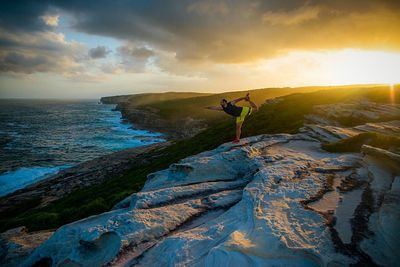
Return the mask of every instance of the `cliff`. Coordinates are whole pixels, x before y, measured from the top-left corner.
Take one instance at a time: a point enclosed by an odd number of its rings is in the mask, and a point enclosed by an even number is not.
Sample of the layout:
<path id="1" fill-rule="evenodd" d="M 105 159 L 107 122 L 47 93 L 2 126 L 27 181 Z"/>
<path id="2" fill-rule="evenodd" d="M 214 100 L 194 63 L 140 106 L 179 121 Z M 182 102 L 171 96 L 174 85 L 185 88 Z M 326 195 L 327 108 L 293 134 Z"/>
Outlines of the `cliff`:
<path id="1" fill-rule="evenodd" d="M 144 94 L 132 95 L 129 99 L 121 98 L 121 102 L 118 102 L 116 109 L 121 111 L 123 117 L 135 125 L 136 128 L 150 130 L 164 133 L 166 137 L 173 140 L 191 137 L 199 133 L 211 125 L 217 123 L 226 118 L 226 114 L 205 109 L 206 106 L 219 106 L 220 100 L 224 98 L 231 100 L 243 97 L 246 93 L 250 93 L 253 101 L 261 105 L 265 100 L 293 93 L 313 92 L 319 90 L 325 90 L 332 87 L 310 87 L 292 88 L 289 87 L 285 88 L 275 88 L 257 89 L 245 91 L 229 92 L 214 94 L 182 93 L 172 92 L 156 94 Z M 246 105 L 246 103 L 239 103 L 241 104 Z"/>
<path id="2" fill-rule="evenodd" d="M 155 108 L 151 108 L 148 106 L 156 103 L 174 100 L 184 100 L 189 98 L 193 98 L 211 95 L 206 93 L 178 92 L 168 92 L 164 93 L 154 93 L 140 94 L 106 97 L 102 97 L 100 101 L 104 104 L 116 104 L 116 110 L 120 111 L 123 118 L 134 124 L 134 128 L 164 133 L 169 139 L 178 139 L 192 136 L 207 127 L 203 120 L 195 120 L 187 116 L 183 116 L 176 120 L 171 120 L 163 118 L 159 113 L 159 110 Z"/>
<path id="3" fill-rule="evenodd" d="M 133 95 L 122 95 L 118 96 L 112 96 L 102 97 L 100 98 L 100 102 L 103 104 L 116 104 L 124 102 L 125 102 Z"/>
<path id="4" fill-rule="evenodd" d="M 93 266 L 107 265 L 114 266 L 261 266 L 278 265 L 293 266 L 370 265 L 395 266 L 398 261 L 400 209 L 397 204 L 400 194 L 400 157 L 390 149 L 385 149 L 364 145 L 361 150 L 350 153 L 330 153 L 320 148 L 322 144 L 335 142 L 356 136 L 364 132 L 400 134 L 400 121 L 377 122 L 351 127 L 338 126 L 337 120 L 343 116 L 332 117 L 329 112 L 320 113 L 319 110 L 341 110 L 340 105 L 315 106 L 314 112 L 298 134 L 264 134 L 246 138 L 239 144 L 224 143 L 215 149 L 191 156 L 172 164 L 166 169 L 148 175 L 146 183 L 140 192 L 133 194 L 116 205 L 111 211 L 69 224 L 60 228 L 25 260 L 22 266 L 29 266 L 37 263 L 58 266 L 70 265 Z M 357 107 L 358 112 L 367 111 L 376 119 L 391 114 L 398 114 L 400 105 L 373 104 L 376 110 L 371 111 L 370 103 L 363 108 Z M 346 116 L 347 104 L 341 114 Z M 327 123 L 316 124 L 316 120 Z M 334 125 L 328 124 L 329 118 Z"/>
<path id="5" fill-rule="evenodd" d="M 372 101 L 382 94 L 382 90 L 371 92 L 362 90 L 362 102 L 347 93 L 325 92 L 291 95 L 270 100 L 246 121 L 244 132 L 247 137 L 239 144 L 223 143 L 232 137 L 232 122 L 228 121 L 209 128 L 193 138 L 182 140 L 162 149 L 162 153 L 150 154 L 149 162 L 119 179 L 100 185 L 85 195 L 73 195 L 66 203 L 82 204 L 103 197 L 113 204 L 115 199 L 121 200 L 110 211 L 89 217 L 60 227 L 52 235 L 52 230 L 41 233 L 13 229 L 2 234 L 0 264 L 7 266 L 29 266 L 33 264 L 48 266 L 97 266 L 105 264 L 111 266 L 266 266 L 273 265 L 296 266 L 369 265 L 394 266 L 398 261 L 400 211 L 397 204 L 399 198 L 400 104 Z M 72 214 L 53 207 L 45 210 L 59 220 Z M 27 222 L 36 216 L 24 213 L 19 216 Z M 122 200 L 121 193 L 127 195 L 128 190 L 134 193 Z M 27 240 L 40 239 L 28 245 Z M 75 212 L 85 212 L 77 208 Z M 146 181 L 142 188 L 141 180 Z"/>
<path id="6" fill-rule="evenodd" d="M 395 200 L 400 197 L 400 164 L 398 156 L 385 150 L 369 147 L 363 148 L 362 153 L 331 153 L 321 150 L 321 137 L 317 139 L 312 131 L 305 128 L 298 134 L 261 135 L 247 138 L 240 145 L 224 144 L 213 150 L 204 152 L 184 159 L 164 170 L 149 175 L 144 188 L 118 204 L 112 211 L 63 226 L 59 229 L 24 262 L 23 266 L 29 266 L 38 262 L 61 266 L 67 265 L 98 266 L 106 263 L 112 266 L 265 266 L 274 265 L 297 266 L 320 266 L 362 264 L 396 265 L 398 261 L 400 210 Z"/>
<path id="7" fill-rule="evenodd" d="M 120 111 L 124 119 L 129 121 L 134 124 L 135 128 L 140 129 L 148 130 L 165 134 L 168 139 L 178 139 L 185 138 L 193 136 L 198 133 L 207 128 L 208 125 L 204 119 L 195 119 L 187 115 L 182 115 L 182 117 L 174 120 L 166 119 L 159 115 L 158 110 L 146 108 L 139 108 L 129 102 L 124 102 L 117 104 L 116 109 Z"/>

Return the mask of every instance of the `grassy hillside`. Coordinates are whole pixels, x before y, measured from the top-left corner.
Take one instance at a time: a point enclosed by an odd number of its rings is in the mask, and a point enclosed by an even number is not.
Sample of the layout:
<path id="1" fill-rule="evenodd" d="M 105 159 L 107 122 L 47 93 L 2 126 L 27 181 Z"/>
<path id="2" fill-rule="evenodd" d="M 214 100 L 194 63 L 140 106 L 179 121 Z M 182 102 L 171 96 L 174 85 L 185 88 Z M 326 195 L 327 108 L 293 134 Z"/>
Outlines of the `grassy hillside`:
<path id="1" fill-rule="evenodd" d="M 204 108 L 204 107 L 212 105 L 219 106 L 220 100 L 224 98 L 230 100 L 232 100 L 243 96 L 247 93 L 250 93 L 252 100 L 259 105 L 263 104 L 268 99 L 269 99 L 294 93 L 304 93 L 332 89 L 332 88 L 339 89 L 350 89 L 361 88 L 365 90 L 366 86 L 354 85 L 356 86 L 321 87 L 313 86 L 309 87 L 289 88 L 291 87 L 283 88 L 272 88 L 258 89 L 245 91 L 229 92 L 204 96 L 199 96 L 183 99 L 175 99 L 163 101 L 157 101 L 150 103 L 141 103 L 137 101 L 140 100 L 136 97 L 129 100 L 131 102 L 135 102 L 136 106 L 141 109 L 146 109 L 157 110 L 157 112 L 163 119 L 173 120 L 185 117 L 189 117 L 199 119 L 203 119 L 210 122 L 223 118 L 226 115 L 222 112 L 211 111 Z M 242 102 L 238 105 L 249 105 L 245 102 Z"/>
<path id="2" fill-rule="evenodd" d="M 131 106 L 144 105 L 162 101 L 166 101 L 176 99 L 182 99 L 210 95 L 210 93 L 206 93 L 184 92 L 166 92 L 164 93 L 149 93 L 135 94 L 127 95 L 107 96 L 101 98 L 101 102 L 105 104 L 116 104 L 122 102 L 128 102 Z"/>
<path id="3" fill-rule="evenodd" d="M 154 103 L 172 100 L 186 99 L 189 98 L 207 96 L 211 94 L 209 93 L 205 93 L 183 92 L 166 92 L 164 93 L 151 93 L 139 94 L 131 95 L 128 99 L 131 105 L 136 106 L 149 105 Z"/>
<path id="4" fill-rule="evenodd" d="M 203 151 L 212 149 L 225 142 L 232 140 L 234 133 L 234 119 L 225 116 L 206 130 L 189 139 L 181 140 L 162 150 L 150 152 L 147 156 L 151 159 L 149 163 L 133 169 L 121 177 L 112 178 L 105 183 L 75 191 L 66 197 L 40 209 L 29 210 L 29 203 L 18 207 L 12 212 L 0 214 L 0 231 L 17 226 L 25 225 L 31 230 L 54 228 L 73 221 L 109 210 L 114 204 L 131 194 L 140 190 L 145 182 L 147 174 L 166 168 L 171 164 L 183 158 Z M 244 123 L 243 136 L 249 136 L 268 133 L 296 133 L 303 124 L 304 115 L 310 113 L 314 105 L 337 103 L 362 98 L 382 102 L 389 102 L 391 98 L 391 93 L 388 87 L 374 87 L 370 88 L 341 88 L 308 93 L 298 93 L 283 97 L 281 101 L 262 106 L 259 111 L 251 115 Z M 400 104 L 400 91 L 398 86 L 395 93 L 395 102 Z"/>

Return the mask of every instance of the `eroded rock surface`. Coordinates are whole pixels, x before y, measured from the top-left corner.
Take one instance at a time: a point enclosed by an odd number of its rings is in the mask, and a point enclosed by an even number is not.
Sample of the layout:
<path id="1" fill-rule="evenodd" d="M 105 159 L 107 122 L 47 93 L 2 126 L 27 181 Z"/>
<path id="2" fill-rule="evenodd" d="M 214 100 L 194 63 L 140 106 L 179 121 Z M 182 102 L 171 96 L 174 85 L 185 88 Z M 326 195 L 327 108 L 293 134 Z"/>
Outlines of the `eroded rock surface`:
<path id="1" fill-rule="evenodd" d="M 112 211 L 84 219 L 61 227 L 28 257 L 32 250 L 46 239 L 38 239 L 34 246 L 25 248 L 18 261 L 18 249 L 3 253 L 0 263 L 12 266 L 103 266 L 297 266 L 397 266 L 400 261 L 400 209 L 398 204 L 400 199 L 400 164 L 399 155 L 385 150 L 368 146 L 363 147 L 361 153 L 329 153 L 320 149 L 322 142 L 333 142 L 365 132 L 375 132 L 395 135 L 400 133 L 400 120 L 391 120 L 400 114 L 400 106 L 360 102 L 316 107 L 313 114 L 307 116 L 305 125 L 298 134 L 261 135 L 243 139 L 241 144 L 235 145 L 227 143 L 213 150 L 189 157 L 173 164 L 167 169 L 149 175 L 146 183 L 141 192 L 134 194 L 117 204 Z M 345 128 L 341 123 L 344 117 L 370 121 L 365 124 Z"/>
<path id="2" fill-rule="evenodd" d="M 385 104 L 364 100 L 360 100 L 347 103 L 338 103 L 327 105 L 318 105 L 314 107 L 312 114 L 306 116 L 306 120 L 309 122 L 324 125 L 331 125 L 340 126 L 344 119 L 366 122 L 388 121 L 393 120 L 398 120 L 400 116 L 400 104 Z"/>
<path id="3" fill-rule="evenodd" d="M 5 232 L 0 234 L 0 265 L 4 267 L 10 266 L 19 266 L 24 259 L 31 254 L 33 250 L 37 248 L 40 244 L 47 240 L 54 232 L 50 230 L 40 231 L 29 233 L 25 227 L 18 227 Z"/>
<path id="4" fill-rule="evenodd" d="M 393 165 L 382 161 L 377 153 L 387 153 L 367 148 L 362 153 L 334 154 L 321 150 L 320 141 L 311 130 L 303 129 L 302 133 L 291 135 L 284 134 L 256 136 L 244 139 L 240 145 L 225 144 L 215 149 L 192 156 L 172 165 L 167 169 L 150 175 L 142 191 L 131 196 L 117 205 L 114 210 L 61 227 L 24 262 L 24 267 L 40 262 L 60 266 L 98 266 L 106 264 L 112 266 L 348 266 L 354 264 L 361 264 L 394 266 L 399 260 L 398 222 L 400 218 L 399 208 L 396 202 L 400 197 L 399 183 L 400 171 L 395 156 Z"/>
<path id="5" fill-rule="evenodd" d="M 335 142 L 341 139 L 351 137 L 364 132 L 372 132 L 393 135 L 400 135 L 400 104 L 383 104 L 367 101 L 358 101 L 347 103 L 339 103 L 327 105 L 318 105 L 313 108 L 313 112 L 305 116 L 305 122 L 304 126 L 301 130 L 309 134 L 313 137 L 323 142 Z M 355 124 L 355 126 L 345 126 L 346 123 Z"/>

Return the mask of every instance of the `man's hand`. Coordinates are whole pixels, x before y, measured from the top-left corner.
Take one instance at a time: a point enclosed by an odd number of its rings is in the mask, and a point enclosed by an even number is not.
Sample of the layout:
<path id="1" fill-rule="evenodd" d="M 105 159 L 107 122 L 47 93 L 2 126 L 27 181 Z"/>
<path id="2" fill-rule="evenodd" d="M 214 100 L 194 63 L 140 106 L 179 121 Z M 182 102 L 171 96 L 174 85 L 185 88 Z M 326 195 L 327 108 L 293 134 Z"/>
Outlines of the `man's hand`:
<path id="1" fill-rule="evenodd" d="M 248 101 L 246 102 L 250 101 L 250 97 L 248 92 L 245 97 L 245 101 Z"/>

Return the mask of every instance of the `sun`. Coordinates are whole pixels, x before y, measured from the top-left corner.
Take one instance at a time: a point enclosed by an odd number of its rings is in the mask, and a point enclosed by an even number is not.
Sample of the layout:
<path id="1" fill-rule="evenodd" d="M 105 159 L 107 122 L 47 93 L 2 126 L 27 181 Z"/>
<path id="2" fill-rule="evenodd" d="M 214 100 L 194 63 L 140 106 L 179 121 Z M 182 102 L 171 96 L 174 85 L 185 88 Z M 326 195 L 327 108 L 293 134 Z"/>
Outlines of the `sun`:
<path id="1" fill-rule="evenodd" d="M 331 57 L 331 66 L 329 71 L 331 78 L 338 84 L 376 83 L 379 84 L 389 84 L 393 85 L 400 82 L 400 54 L 380 51 L 371 51 L 350 49 L 346 49 L 337 53 Z"/>

